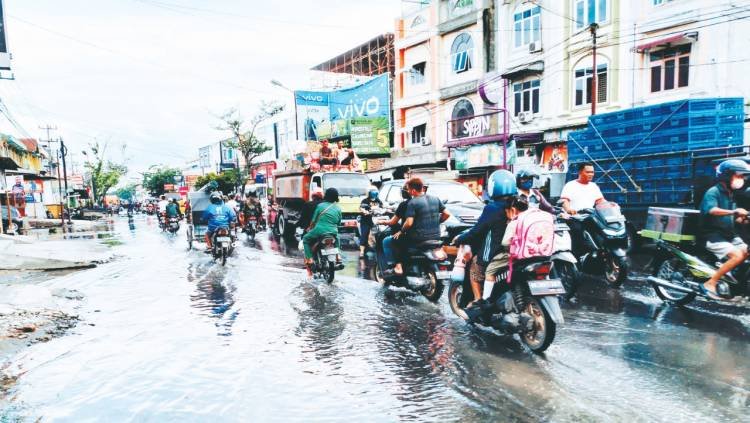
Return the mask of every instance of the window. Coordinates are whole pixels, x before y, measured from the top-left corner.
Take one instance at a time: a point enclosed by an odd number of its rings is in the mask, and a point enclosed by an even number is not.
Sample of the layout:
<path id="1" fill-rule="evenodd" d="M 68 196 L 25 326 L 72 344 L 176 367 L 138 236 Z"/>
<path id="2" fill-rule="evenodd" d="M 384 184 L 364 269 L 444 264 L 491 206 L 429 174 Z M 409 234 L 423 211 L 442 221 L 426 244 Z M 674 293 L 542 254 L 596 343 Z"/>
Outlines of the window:
<path id="1" fill-rule="evenodd" d="M 413 65 L 409 72 L 409 81 L 410 85 L 422 85 L 425 81 L 425 74 L 426 62 L 421 62 Z"/>
<path id="2" fill-rule="evenodd" d="M 672 2 L 674 0 L 652 0 L 652 4 L 655 6 L 657 6 L 668 3 Z"/>
<path id="3" fill-rule="evenodd" d="M 608 0 L 575 0 L 574 7 L 576 27 L 578 29 L 586 27 L 593 23 L 602 23 L 608 20 Z"/>
<path id="4" fill-rule="evenodd" d="M 654 52 L 650 54 L 651 92 L 655 92 L 671 90 L 677 87 L 684 87 L 688 86 L 689 80 L 689 71 L 690 67 L 689 60 L 691 45 L 687 44 Z"/>
<path id="5" fill-rule="evenodd" d="M 592 88 L 593 72 L 592 67 L 580 67 L 575 70 L 574 78 L 575 86 L 575 95 L 574 104 L 578 106 L 592 103 Z M 607 72 L 608 64 L 597 64 L 597 103 L 605 103 L 607 100 L 608 76 Z"/>
<path id="6" fill-rule="evenodd" d="M 451 125 L 452 138 L 460 138 L 466 135 L 463 125 L 464 121 L 473 117 L 475 113 L 472 103 L 465 99 L 461 99 L 456 104 L 453 109 L 451 117 L 452 122 Z"/>
<path id="7" fill-rule="evenodd" d="M 457 17 L 469 12 L 473 9 L 473 0 L 451 0 L 449 5 L 450 9 L 449 8 L 449 13 L 451 17 Z"/>
<path id="8" fill-rule="evenodd" d="M 422 124 L 414 127 L 411 132 L 411 145 L 418 145 L 422 144 L 422 140 L 426 138 L 426 124 Z"/>
<path id="9" fill-rule="evenodd" d="M 473 41 L 470 35 L 466 33 L 462 33 L 456 37 L 451 47 L 451 58 L 452 68 L 454 73 L 461 73 L 470 70 L 472 67 Z"/>
<path id="10" fill-rule="evenodd" d="M 540 40 L 541 36 L 540 16 L 541 8 L 536 6 L 514 14 L 514 35 L 515 39 L 514 44 L 515 47 L 521 47 Z"/>
<path id="11" fill-rule="evenodd" d="M 522 112 L 526 112 L 539 113 L 540 80 L 538 79 L 516 83 L 513 84 L 514 103 L 514 116 L 518 116 Z"/>

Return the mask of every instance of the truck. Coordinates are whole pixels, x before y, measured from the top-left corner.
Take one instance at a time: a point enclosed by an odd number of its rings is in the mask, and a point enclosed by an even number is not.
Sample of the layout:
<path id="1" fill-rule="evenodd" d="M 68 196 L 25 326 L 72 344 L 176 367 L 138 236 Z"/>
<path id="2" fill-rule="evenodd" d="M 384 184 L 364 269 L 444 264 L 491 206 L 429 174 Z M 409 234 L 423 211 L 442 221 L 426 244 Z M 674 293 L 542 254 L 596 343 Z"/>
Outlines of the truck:
<path id="1" fill-rule="evenodd" d="M 313 172 L 309 170 L 291 170 L 274 172 L 274 194 L 277 207 L 277 216 L 274 222 L 269 222 L 275 235 L 288 238 L 294 235 L 301 213 L 304 204 L 310 200 L 310 194 L 315 186 L 320 187 L 324 191 L 329 188 L 336 188 L 339 193 L 339 205 L 342 211 L 343 217 L 342 223 L 339 229 L 340 234 L 356 234 L 360 203 L 366 196 L 371 185 L 369 178 L 365 174 L 345 171 L 329 172 Z"/>
<path id="2" fill-rule="evenodd" d="M 578 162 L 593 162 L 596 172 L 595 181 L 606 198 L 619 204 L 627 219 L 631 240 L 637 240 L 636 233 L 645 227 L 649 207 L 678 208 L 697 208 L 706 189 L 714 182 L 715 165 L 728 158 L 747 156 L 748 150 L 744 138 L 744 98 L 729 97 L 725 98 L 695 98 L 622 110 L 590 117 L 586 128 L 568 135 L 569 180 L 577 178 Z"/>

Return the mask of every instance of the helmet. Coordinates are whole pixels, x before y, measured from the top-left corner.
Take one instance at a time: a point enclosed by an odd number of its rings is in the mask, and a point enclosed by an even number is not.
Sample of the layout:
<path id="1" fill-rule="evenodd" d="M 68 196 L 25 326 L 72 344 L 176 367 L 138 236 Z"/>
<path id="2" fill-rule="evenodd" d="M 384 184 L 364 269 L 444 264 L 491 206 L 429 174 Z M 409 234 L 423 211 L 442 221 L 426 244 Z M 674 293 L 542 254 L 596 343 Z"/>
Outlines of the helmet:
<path id="1" fill-rule="evenodd" d="M 488 195 L 491 199 L 495 199 L 506 196 L 516 195 L 517 193 L 516 181 L 512 173 L 506 170 L 497 170 L 491 174 L 487 184 Z"/>
<path id="2" fill-rule="evenodd" d="M 533 180 L 540 176 L 534 171 L 529 169 L 521 169 L 516 174 L 516 187 L 522 189 L 527 190 L 533 188 Z M 525 180 L 522 184 L 522 180 Z"/>
<path id="3" fill-rule="evenodd" d="M 368 193 L 369 198 L 374 200 L 378 196 L 379 192 L 377 188 L 373 186 L 369 188 Z"/>
<path id="4" fill-rule="evenodd" d="M 223 198 L 221 193 L 217 192 L 213 192 L 210 196 L 210 202 L 213 204 L 220 204 L 223 202 Z"/>
<path id="5" fill-rule="evenodd" d="M 312 197 L 317 197 L 322 199 L 323 197 L 323 190 L 321 187 L 317 186 L 316 186 L 312 189 L 311 196 Z"/>
<path id="6" fill-rule="evenodd" d="M 248 195 L 250 197 L 257 197 L 257 192 L 255 191 L 250 191 Z"/>
<path id="7" fill-rule="evenodd" d="M 739 159 L 730 159 L 722 162 L 717 168 L 717 177 L 719 181 L 730 182 L 732 176 L 736 173 L 745 174 L 750 173 L 750 168 L 747 163 L 743 160 Z"/>

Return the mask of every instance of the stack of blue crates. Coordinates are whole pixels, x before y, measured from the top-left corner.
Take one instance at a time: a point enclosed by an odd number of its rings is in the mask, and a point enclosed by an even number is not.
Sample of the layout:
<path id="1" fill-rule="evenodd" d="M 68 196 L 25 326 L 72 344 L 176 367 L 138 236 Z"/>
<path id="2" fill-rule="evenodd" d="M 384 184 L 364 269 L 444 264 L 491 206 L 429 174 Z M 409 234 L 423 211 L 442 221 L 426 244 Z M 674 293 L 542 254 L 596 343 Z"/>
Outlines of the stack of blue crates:
<path id="1" fill-rule="evenodd" d="M 685 100 L 597 115 L 590 118 L 587 129 L 570 133 L 568 139 L 568 148 L 570 179 L 575 178 L 576 162 L 595 160 L 597 175 L 596 180 L 606 197 L 621 204 L 675 204 L 690 201 L 693 173 L 691 156 L 700 156 L 704 149 L 706 155 L 712 149 L 744 145 L 744 98 L 709 98 Z"/>

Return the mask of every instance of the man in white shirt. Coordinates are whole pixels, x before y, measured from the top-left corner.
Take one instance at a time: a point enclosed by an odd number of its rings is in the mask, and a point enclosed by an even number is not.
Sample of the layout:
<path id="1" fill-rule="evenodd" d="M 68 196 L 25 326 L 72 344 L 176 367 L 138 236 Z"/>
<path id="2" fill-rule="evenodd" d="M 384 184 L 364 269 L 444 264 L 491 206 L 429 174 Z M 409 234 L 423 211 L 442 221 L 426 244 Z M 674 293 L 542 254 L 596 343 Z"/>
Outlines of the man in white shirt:
<path id="1" fill-rule="evenodd" d="M 597 184 L 593 182 L 594 174 L 594 167 L 592 163 L 588 162 L 584 162 L 579 165 L 578 172 L 578 179 L 568 182 L 563 189 L 560 198 L 563 201 L 562 206 L 566 213 L 573 215 L 579 211 L 584 209 L 593 208 L 600 202 L 605 200 Z"/>
<path id="2" fill-rule="evenodd" d="M 163 217 L 166 213 L 167 206 L 170 202 L 166 200 L 165 194 L 160 196 L 160 201 L 157 203 L 158 207 L 158 220 L 160 224 L 163 222 Z"/>

